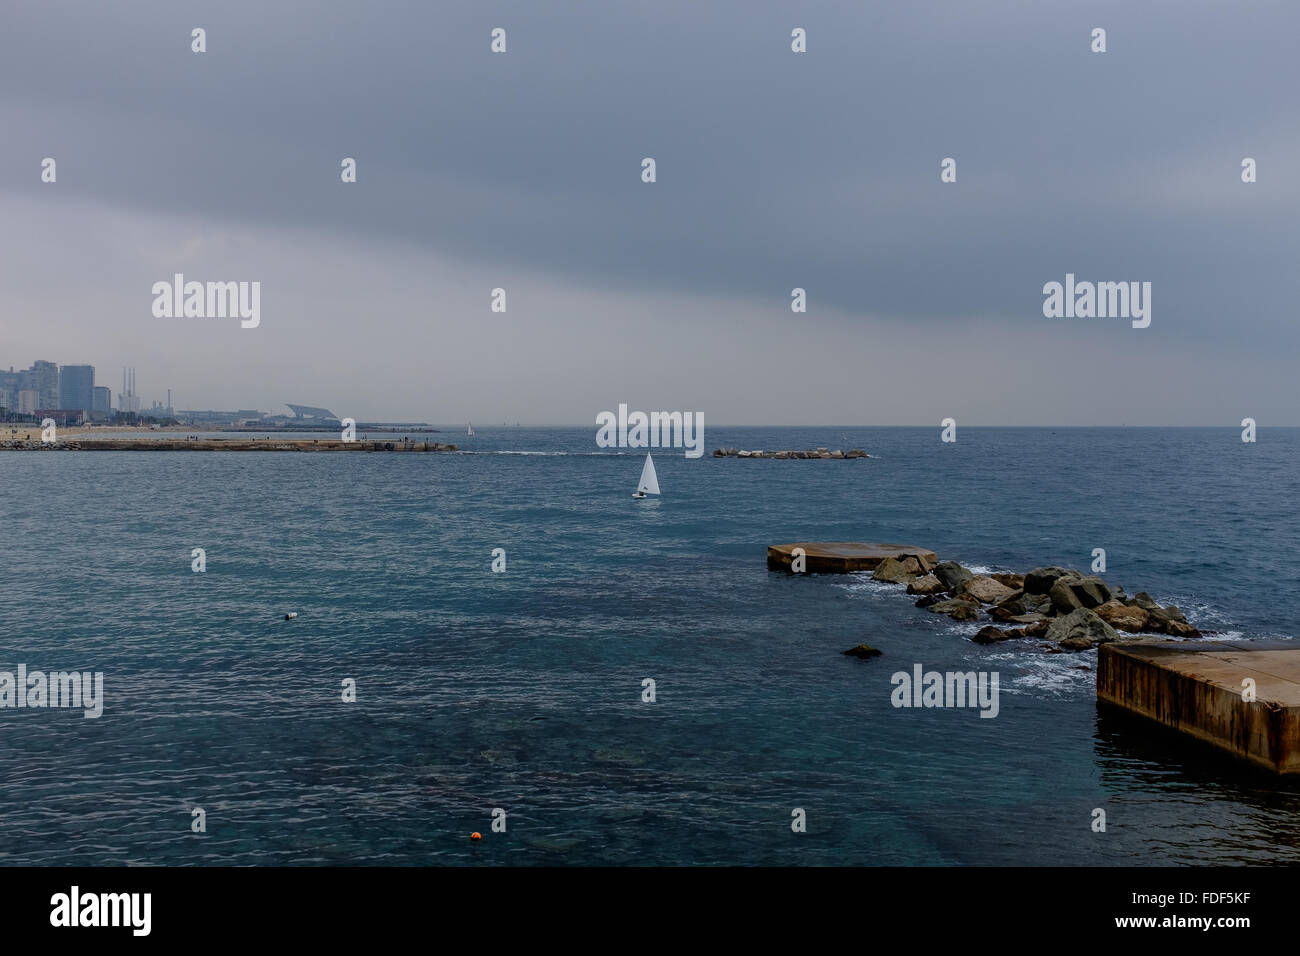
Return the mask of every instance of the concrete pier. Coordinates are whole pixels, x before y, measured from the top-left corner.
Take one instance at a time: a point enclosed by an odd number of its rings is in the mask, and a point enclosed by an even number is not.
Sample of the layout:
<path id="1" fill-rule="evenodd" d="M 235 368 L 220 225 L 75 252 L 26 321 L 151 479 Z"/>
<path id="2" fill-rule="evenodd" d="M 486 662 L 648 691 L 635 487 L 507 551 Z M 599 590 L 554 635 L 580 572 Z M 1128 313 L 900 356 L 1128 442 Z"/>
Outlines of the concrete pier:
<path id="1" fill-rule="evenodd" d="M 91 439 L 43 443 L 39 441 L 0 441 L 0 451 L 195 451 L 366 452 L 432 452 L 457 451 L 457 445 L 423 441 L 361 440 L 346 442 L 339 439 L 202 439 L 198 440 L 172 439 L 124 438 L 120 439 Z"/>
<path id="2" fill-rule="evenodd" d="M 1194 643 L 1105 643 L 1098 648 L 1097 698 L 1194 737 L 1280 774 L 1300 774 L 1300 646 L 1290 642 L 1229 643 L 1207 641 Z"/>
<path id="3" fill-rule="evenodd" d="M 810 573 L 844 573 L 872 570 L 885 558 L 897 558 L 907 554 L 923 556 L 932 565 L 937 563 L 937 556 L 930 550 L 913 546 L 880 543 L 840 542 L 798 542 L 789 544 L 769 545 L 767 552 L 768 569 L 791 571 L 794 548 L 802 548 L 806 557 L 806 570 Z"/>

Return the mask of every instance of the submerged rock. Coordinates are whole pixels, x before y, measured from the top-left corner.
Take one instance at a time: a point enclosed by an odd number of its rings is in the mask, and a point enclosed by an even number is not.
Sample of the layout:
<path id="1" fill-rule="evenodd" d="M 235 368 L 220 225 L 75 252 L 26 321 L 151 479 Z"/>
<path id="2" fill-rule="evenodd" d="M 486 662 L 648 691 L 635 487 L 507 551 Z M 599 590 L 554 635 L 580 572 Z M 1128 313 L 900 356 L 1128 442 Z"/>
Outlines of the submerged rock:
<path id="1" fill-rule="evenodd" d="M 881 651 L 865 643 L 861 643 L 855 647 L 843 652 L 845 656 L 850 656 L 861 659 L 867 659 L 882 655 Z"/>
<path id="2" fill-rule="evenodd" d="M 1013 636 L 1010 631 L 1005 631 L 993 626 L 985 626 L 974 635 L 972 639 L 976 644 L 990 644 L 1000 642 L 1008 639 Z"/>
<path id="3" fill-rule="evenodd" d="M 1029 613 L 1014 616 L 1008 619 L 1009 623 L 1027 624 L 1048 623 L 1049 619 L 1047 615 L 1036 612 L 1029 612 Z"/>

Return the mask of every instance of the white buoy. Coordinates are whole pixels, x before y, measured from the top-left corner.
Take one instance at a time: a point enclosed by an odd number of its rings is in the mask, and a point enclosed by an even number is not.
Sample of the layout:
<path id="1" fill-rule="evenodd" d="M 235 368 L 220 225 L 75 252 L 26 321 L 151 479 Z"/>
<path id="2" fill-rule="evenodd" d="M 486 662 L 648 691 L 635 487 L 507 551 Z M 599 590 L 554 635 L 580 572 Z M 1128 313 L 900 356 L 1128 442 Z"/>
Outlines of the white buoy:
<path id="1" fill-rule="evenodd" d="M 292 620 L 298 616 L 298 612 L 289 612 L 285 614 L 285 620 Z"/>

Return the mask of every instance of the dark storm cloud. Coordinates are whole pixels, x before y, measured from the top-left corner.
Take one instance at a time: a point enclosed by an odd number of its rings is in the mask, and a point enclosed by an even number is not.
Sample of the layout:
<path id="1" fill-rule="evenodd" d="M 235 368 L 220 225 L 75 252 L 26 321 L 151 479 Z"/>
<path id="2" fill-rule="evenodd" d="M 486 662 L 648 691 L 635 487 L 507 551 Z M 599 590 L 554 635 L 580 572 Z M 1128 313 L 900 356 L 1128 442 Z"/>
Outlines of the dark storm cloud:
<path id="1" fill-rule="evenodd" d="M 1121 347 L 1272 352 L 1295 349 L 1297 187 L 1290 172 L 1300 160 L 1300 140 L 1292 119 L 1300 71 L 1292 52 L 1300 11 L 1289 4 L 1153 3 L 818 3 L 136 3 L 112 6 L 41 2 L 5 9 L 0 44 L 0 105 L 8 134 L 0 169 L 5 193 L 40 196 L 32 156 L 60 157 L 60 199 L 93 201 L 144 214 L 178 215 L 240 228 L 291 227 L 360 241 L 398 240 L 486 268 L 526 267 L 578 286 L 625 293 L 697 293 L 787 315 L 790 288 L 807 287 L 813 308 L 803 323 L 904 320 L 938 342 L 967 317 L 995 318 L 1008 339 L 977 359 L 997 363 L 1020 330 L 1041 327 L 1042 283 L 1065 277 L 1152 281 L 1155 316 L 1144 340 L 1123 335 Z M 344 189 L 337 179 L 342 156 L 359 160 L 359 184 Z M 1246 187 L 1238 178 L 1243 155 L 1259 160 L 1260 182 Z M 509 53 L 488 54 L 490 28 L 509 30 Z M 790 53 L 791 27 L 808 29 L 809 53 Z M 209 53 L 190 53 L 189 29 L 206 28 Z M 939 183 L 939 161 L 957 158 L 958 183 Z M 1093 26 L 1108 29 L 1108 53 L 1088 51 Z M 657 159 L 659 182 L 640 183 L 641 157 Z"/>

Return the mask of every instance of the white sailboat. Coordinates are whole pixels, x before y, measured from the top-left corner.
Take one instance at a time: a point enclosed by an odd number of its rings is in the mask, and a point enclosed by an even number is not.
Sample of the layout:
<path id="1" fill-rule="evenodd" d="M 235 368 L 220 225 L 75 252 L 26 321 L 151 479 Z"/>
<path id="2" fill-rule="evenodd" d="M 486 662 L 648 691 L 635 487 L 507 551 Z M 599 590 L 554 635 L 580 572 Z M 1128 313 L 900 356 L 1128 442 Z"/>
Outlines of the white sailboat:
<path id="1" fill-rule="evenodd" d="M 472 423 L 468 423 L 468 428 L 467 435 L 472 438 L 475 434 L 472 427 Z"/>
<path id="2" fill-rule="evenodd" d="M 647 454 L 638 485 L 632 498 L 643 499 L 648 494 L 659 495 L 660 491 L 654 466 L 651 455 Z"/>

